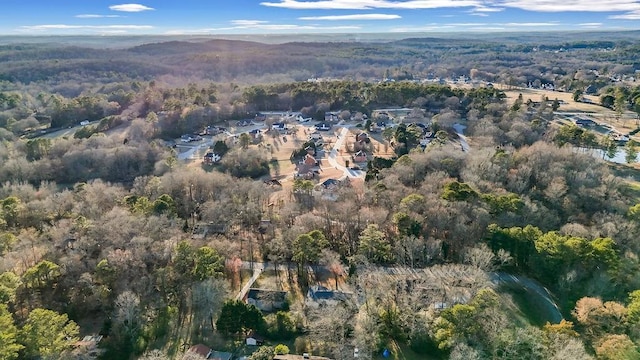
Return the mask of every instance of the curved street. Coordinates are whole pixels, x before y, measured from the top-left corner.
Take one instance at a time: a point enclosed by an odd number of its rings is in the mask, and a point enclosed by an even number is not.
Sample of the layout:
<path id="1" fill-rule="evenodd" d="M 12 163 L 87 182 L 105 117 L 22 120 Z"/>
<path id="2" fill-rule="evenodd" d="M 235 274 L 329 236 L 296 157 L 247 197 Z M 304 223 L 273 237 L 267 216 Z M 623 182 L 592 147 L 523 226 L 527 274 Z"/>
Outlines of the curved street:
<path id="1" fill-rule="evenodd" d="M 330 165 L 335 168 L 342 171 L 345 177 L 350 178 L 365 178 L 365 173 L 361 170 L 353 170 L 346 167 L 338 163 L 337 156 L 340 150 L 343 146 L 350 130 L 346 127 L 342 127 L 335 144 L 329 154 L 327 159 Z"/>
<path id="2" fill-rule="evenodd" d="M 551 293 L 542 285 L 536 281 L 523 276 L 515 275 L 502 272 L 490 272 L 488 275 L 492 283 L 496 286 L 506 285 L 524 291 L 527 295 L 532 303 L 539 304 L 536 309 L 540 317 L 545 319 L 551 323 L 560 323 L 564 318 L 553 298 Z M 241 269 L 253 269 L 253 275 L 243 287 L 235 299 L 241 300 L 264 270 L 268 268 L 275 269 L 273 264 L 268 262 L 258 262 L 242 261 Z M 418 274 L 424 269 L 417 269 L 406 267 L 378 267 L 377 269 L 388 275 L 413 275 Z M 277 271 L 286 271 L 297 268 L 297 264 L 293 263 L 280 263 L 277 267 Z M 314 265 L 315 269 L 324 268 L 328 271 L 323 265 Z"/>

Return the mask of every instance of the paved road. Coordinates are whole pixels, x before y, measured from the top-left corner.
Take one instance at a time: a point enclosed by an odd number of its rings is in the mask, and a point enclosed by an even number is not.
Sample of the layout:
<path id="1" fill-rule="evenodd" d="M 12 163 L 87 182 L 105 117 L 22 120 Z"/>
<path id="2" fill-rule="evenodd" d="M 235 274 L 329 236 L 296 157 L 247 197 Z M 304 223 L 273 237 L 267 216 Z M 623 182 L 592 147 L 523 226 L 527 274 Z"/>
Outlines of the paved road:
<path id="1" fill-rule="evenodd" d="M 503 285 L 507 285 L 519 288 L 526 292 L 532 302 L 540 304 L 540 306 L 537 310 L 541 312 L 541 316 L 552 323 L 559 323 L 563 318 L 558 306 L 553 299 L 549 291 L 536 281 L 523 276 L 514 275 L 501 272 L 488 273 L 492 283 L 498 286 Z M 251 262 L 247 261 L 242 263 L 242 269 L 250 269 L 253 265 L 254 274 L 244 287 L 238 296 L 238 299 L 242 299 L 251 286 L 259 276 L 265 269 L 273 269 L 272 263 L 256 262 Z M 389 275 L 396 276 L 418 276 L 423 273 L 424 269 L 417 269 L 400 266 L 392 267 L 378 267 L 379 270 Z M 284 263 L 277 266 L 278 271 L 285 271 L 288 269 L 296 269 L 296 263 Z M 329 271 L 324 265 L 315 265 L 315 269 Z"/>
<path id="2" fill-rule="evenodd" d="M 90 126 L 99 124 L 100 122 L 98 119 L 97 121 L 93 121 L 86 125 L 76 125 L 68 128 L 64 128 L 59 130 L 44 134 L 41 136 L 36 136 L 42 138 L 53 139 L 66 136 L 69 137 L 73 137 L 76 131 L 85 126 Z"/>
<path id="3" fill-rule="evenodd" d="M 347 127 L 343 127 L 340 132 L 332 150 L 331 150 L 327 159 L 330 165 L 335 168 L 342 171 L 346 177 L 351 178 L 364 178 L 366 174 L 362 171 L 358 170 L 352 170 L 342 165 L 337 162 L 337 156 L 339 151 L 342 147 L 348 135 L 349 130 Z"/>
<path id="4" fill-rule="evenodd" d="M 546 318 L 550 323 L 560 323 L 563 317 L 557 305 L 552 298 L 548 290 L 534 280 L 525 277 L 504 273 L 499 272 L 495 273 L 491 273 L 490 276 L 493 283 L 497 285 L 505 285 L 516 286 L 525 291 L 530 298 L 531 301 L 541 305 L 537 310 L 542 313 L 542 317 Z"/>
<path id="5" fill-rule="evenodd" d="M 463 134 L 465 129 L 466 129 L 466 126 L 459 124 L 454 124 L 453 128 L 455 130 L 459 137 L 461 146 L 463 152 L 469 152 L 470 148 L 468 144 L 466 136 Z"/>

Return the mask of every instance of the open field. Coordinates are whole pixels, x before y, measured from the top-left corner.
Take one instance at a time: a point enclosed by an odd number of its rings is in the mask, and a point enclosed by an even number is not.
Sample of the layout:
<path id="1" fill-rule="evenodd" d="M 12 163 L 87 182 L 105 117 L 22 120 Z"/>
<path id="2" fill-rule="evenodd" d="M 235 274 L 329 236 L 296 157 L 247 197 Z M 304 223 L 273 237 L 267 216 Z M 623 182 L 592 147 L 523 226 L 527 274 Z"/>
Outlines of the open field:
<path id="1" fill-rule="evenodd" d="M 598 96 L 585 95 L 582 97 L 593 103 L 579 102 L 574 102 L 572 93 L 538 89 L 520 88 L 503 90 L 507 96 L 507 102 L 511 104 L 522 94 L 525 103 L 530 99 L 531 101 L 538 102 L 545 96 L 551 101 L 555 99 L 561 100 L 563 102 L 560 107 L 559 111 L 578 112 L 582 112 L 598 114 L 602 114 L 608 116 L 615 116 L 614 112 L 611 110 L 598 105 L 599 101 Z"/>
<path id="2" fill-rule="evenodd" d="M 561 113 L 579 113 L 582 117 L 591 118 L 599 124 L 612 129 L 615 133 L 626 134 L 638 128 L 638 115 L 630 111 L 625 112 L 619 119 L 616 113 L 611 109 L 598 105 L 600 101 L 598 96 L 585 95 L 582 97 L 592 103 L 580 102 L 574 102 L 572 93 L 547 90 L 522 88 L 518 88 L 504 91 L 507 96 L 507 102 L 511 104 L 522 94 L 525 104 L 529 99 L 535 102 L 539 102 L 543 97 L 547 97 L 551 102 L 555 99 L 561 100 L 561 104 L 558 110 Z M 632 136 L 635 141 L 640 141 L 640 136 L 636 135 Z"/>

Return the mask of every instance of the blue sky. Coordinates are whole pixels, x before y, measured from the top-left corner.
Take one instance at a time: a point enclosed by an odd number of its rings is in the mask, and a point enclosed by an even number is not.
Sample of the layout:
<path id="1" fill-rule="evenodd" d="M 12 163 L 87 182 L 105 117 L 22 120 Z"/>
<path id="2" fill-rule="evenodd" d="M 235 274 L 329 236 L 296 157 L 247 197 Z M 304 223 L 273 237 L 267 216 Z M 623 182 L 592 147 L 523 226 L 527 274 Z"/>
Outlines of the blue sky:
<path id="1" fill-rule="evenodd" d="M 153 0 L 132 3 L 100 0 L 3 0 L 0 15 L 0 34 L 25 35 L 80 34 L 90 35 L 107 34 L 245 34 L 303 33 L 427 32 L 460 32 L 582 30 L 607 30 L 640 29 L 640 0 L 378 0 Z"/>

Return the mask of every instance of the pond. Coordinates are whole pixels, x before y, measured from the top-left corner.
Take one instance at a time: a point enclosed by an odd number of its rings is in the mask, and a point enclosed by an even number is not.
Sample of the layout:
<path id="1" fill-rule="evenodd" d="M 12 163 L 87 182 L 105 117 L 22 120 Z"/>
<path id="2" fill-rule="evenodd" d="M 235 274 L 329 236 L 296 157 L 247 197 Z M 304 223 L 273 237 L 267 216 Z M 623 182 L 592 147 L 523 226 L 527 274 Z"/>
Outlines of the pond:
<path id="1" fill-rule="evenodd" d="M 582 151 L 587 152 L 592 154 L 593 156 L 603 160 L 619 164 L 627 164 L 626 157 L 626 151 L 623 147 L 619 147 L 616 152 L 614 157 L 608 157 L 605 151 L 601 149 L 596 149 L 576 148 Z M 634 162 L 639 162 L 639 158 L 637 155 Z"/>

